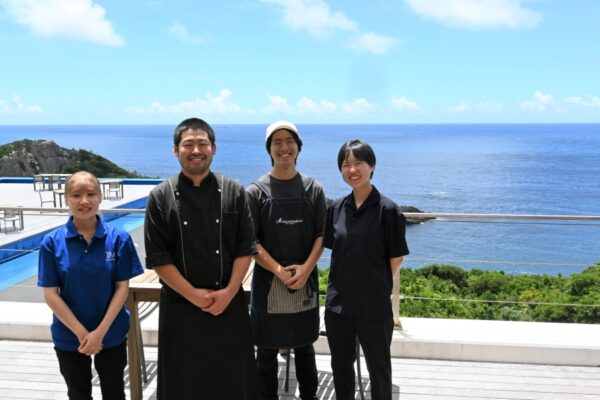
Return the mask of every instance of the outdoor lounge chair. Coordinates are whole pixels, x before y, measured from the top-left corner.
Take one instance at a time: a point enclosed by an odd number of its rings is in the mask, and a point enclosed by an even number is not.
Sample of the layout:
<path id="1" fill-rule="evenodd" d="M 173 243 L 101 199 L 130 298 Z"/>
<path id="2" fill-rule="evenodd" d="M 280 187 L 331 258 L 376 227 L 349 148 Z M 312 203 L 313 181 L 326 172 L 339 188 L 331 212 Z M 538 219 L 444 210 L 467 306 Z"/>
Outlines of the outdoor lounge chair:
<path id="1" fill-rule="evenodd" d="M 17 229 L 17 222 L 18 224 L 18 230 L 23 230 L 22 215 L 22 211 L 12 210 L 4 210 L 0 219 L 2 223 L 0 226 L 0 232 L 2 229 L 2 225 L 4 225 L 4 232 L 7 233 L 8 231 L 8 223 L 12 223 L 12 229 L 13 231 Z"/>

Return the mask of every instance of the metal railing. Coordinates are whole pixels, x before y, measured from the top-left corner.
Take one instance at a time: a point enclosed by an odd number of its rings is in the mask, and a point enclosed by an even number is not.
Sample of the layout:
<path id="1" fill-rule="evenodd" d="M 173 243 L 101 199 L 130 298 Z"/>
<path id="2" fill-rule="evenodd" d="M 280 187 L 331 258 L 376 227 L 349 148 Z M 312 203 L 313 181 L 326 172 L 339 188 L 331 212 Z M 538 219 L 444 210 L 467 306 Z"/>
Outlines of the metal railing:
<path id="1" fill-rule="evenodd" d="M 477 221 L 484 223 L 498 223 L 503 220 L 510 220 L 513 224 L 516 220 L 531 221 L 547 221 L 551 222 L 562 221 L 580 221 L 593 222 L 600 221 L 600 216 L 590 215 L 544 215 L 522 214 L 490 214 L 458 213 L 420 213 L 410 212 L 403 215 L 412 221 L 424 221 L 439 219 L 443 219 L 447 222 L 460 222 L 460 220 Z M 488 300 L 457 298 L 453 297 L 442 298 L 427 296 L 400 296 L 400 274 L 396 274 L 394 278 L 393 299 L 393 310 L 395 323 L 400 327 L 400 299 L 410 300 L 451 302 L 453 301 L 509 304 L 532 305 L 539 305 L 600 308 L 600 304 L 584 304 L 549 302 L 530 302 L 503 300 Z M 410 262 L 437 263 L 472 263 L 506 265 L 533 265 L 541 267 L 550 266 L 575 267 L 582 267 L 578 264 L 543 262 L 492 260 L 449 258 L 411 258 Z M 69 212 L 68 208 L 13 207 L 6 207 L 0 206 L 0 210 L 17 210 L 23 212 L 25 216 L 58 216 Z M 100 209 L 103 214 L 143 214 L 145 209 Z M 3 251 L 29 252 L 37 250 L 10 249 L 4 246 Z M 325 260 L 323 256 L 320 261 Z"/>

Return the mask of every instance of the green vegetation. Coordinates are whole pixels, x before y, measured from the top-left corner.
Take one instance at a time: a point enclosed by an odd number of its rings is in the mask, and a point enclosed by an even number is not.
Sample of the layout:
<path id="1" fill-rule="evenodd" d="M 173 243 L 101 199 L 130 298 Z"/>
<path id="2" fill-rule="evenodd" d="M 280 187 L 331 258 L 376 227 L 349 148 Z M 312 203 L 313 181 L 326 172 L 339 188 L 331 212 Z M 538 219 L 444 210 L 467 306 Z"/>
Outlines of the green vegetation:
<path id="1" fill-rule="evenodd" d="M 71 163 L 62 167 L 60 173 L 73 173 L 81 170 L 85 170 L 93 174 L 98 177 L 110 177 L 133 178 L 144 178 L 135 172 L 130 172 L 118 166 L 107 159 L 85 150 L 76 150 L 74 153 L 74 161 Z"/>
<path id="2" fill-rule="evenodd" d="M 413 270 L 409 268 L 401 268 L 401 293 L 404 297 L 400 304 L 400 315 L 406 317 L 450 318 L 579 323 L 600 323 L 600 262 L 584 271 L 569 276 L 531 275 L 509 275 L 499 271 L 486 271 L 475 269 L 468 271 L 456 266 L 448 265 L 432 265 Z M 319 275 L 320 293 L 325 295 L 329 270 L 320 270 Z"/>
<path id="3" fill-rule="evenodd" d="M 6 156 L 10 155 L 13 151 L 15 147 L 13 143 L 8 143 L 10 144 L 0 145 L 0 158 L 4 156 Z"/>

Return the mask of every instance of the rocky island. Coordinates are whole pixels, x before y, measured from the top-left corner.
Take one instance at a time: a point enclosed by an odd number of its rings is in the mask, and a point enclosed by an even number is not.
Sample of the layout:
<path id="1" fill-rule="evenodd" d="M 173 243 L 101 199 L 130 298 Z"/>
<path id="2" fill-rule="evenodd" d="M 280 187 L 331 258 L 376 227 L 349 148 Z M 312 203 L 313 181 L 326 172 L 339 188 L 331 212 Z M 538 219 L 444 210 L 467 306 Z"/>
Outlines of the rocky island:
<path id="1" fill-rule="evenodd" d="M 23 177 L 30 177 L 36 174 L 45 173 L 71 173 L 81 170 L 86 170 L 99 177 L 108 178 L 145 178 L 135 171 L 131 172 L 122 168 L 105 158 L 86 150 L 78 149 L 69 149 L 61 147 L 51 140 L 30 140 L 26 139 L 6 144 L 0 146 L 0 176 Z"/>

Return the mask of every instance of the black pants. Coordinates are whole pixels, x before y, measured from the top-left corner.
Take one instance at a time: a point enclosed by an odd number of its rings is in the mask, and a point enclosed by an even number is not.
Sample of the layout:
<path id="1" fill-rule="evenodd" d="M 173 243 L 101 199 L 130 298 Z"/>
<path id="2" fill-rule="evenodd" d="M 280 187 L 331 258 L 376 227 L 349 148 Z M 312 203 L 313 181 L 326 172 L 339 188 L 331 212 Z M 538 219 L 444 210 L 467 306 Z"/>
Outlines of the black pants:
<path id="1" fill-rule="evenodd" d="M 296 375 L 299 386 L 300 396 L 301 399 L 314 399 L 316 395 L 318 386 L 318 375 L 316 365 L 314 345 L 310 345 L 293 349 L 296 371 Z M 257 362 L 260 379 L 260 391 L 262 400 L 268 400 L 277 399 L 278 387 L 278 366 L 277 355 L 279 350 L 270 348 L 258 347 L 257 352 Z"/>
<path id="2" fill-rule="evenodd" d="M 101 352 L 94 356 L 94 365 L 99 377 L 102 396 L 102 400 L 125 400 L 124 379 L 124 370 L 127 363 L 126 342 L 118 346 L 102 350 Z M 92 358 L 76 351 L 74 352 L 55 349 L 58 359 L 60 370 L 67 385 L 69 400 L 88 400 L 92 399 L 92 372 L 91 368 Z"/>
<path id="3" fill-rule="evenodd" d="M 390 348 L 393 329 L 393 318 L 384 319 L 353 317 L 337 314 L 326 309 L 325 319 L 328 341 L 331 353 L 331 360 L 336 396 L 337 400 L 355 399 L 355 378 L 354 363 L 357 357 L 356 350 L 356 336 L 359 339 L 366 361 L 371 383 L 371 399 L 376 400 L 390 400 L 392 395 L 391 368 L 391 359 Z"/>

